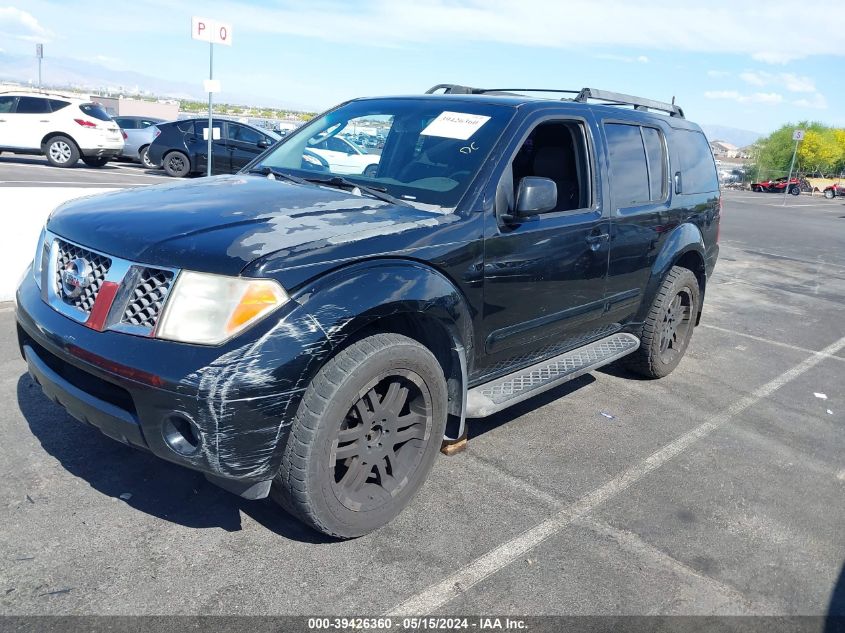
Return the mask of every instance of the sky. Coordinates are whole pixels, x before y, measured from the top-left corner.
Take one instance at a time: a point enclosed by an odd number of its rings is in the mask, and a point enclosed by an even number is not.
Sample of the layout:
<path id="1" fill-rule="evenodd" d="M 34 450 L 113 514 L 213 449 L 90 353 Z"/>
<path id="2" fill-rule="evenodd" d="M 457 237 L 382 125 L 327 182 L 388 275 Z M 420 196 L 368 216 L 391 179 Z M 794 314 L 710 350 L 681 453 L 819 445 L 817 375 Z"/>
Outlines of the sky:
<path id="1" fill-rule="evenodd" d="M 579 89 L 587 86 L 679 103 L 691 120 L 767 133 L 785 123 L 808 119 L 845 127 L 845 38 L 841 30 L 842 3 L 817 0 L 806 5 L 780 1 L 594 0 L 330 0 L 286 1 L 206 0 L 201 2 L 164 0 L 102 1 L 0 0 L 0 53 L 34 55 L 35 42 L 45 43 L 45 76 L 52 56 L 93 62 L 115 70 L 131 70 L 162 79 L 200 86 L 208 74 L 208 45 L 189 38 L 192 14 L 232 24 L 232 47 L 215 46 L 215 75 L 226 93 L 261 106 L 261 99 L 297 103 L 320 111 L 351 97 L 422 92 L 434 84 L 450 82 L 482 87 Z"/>

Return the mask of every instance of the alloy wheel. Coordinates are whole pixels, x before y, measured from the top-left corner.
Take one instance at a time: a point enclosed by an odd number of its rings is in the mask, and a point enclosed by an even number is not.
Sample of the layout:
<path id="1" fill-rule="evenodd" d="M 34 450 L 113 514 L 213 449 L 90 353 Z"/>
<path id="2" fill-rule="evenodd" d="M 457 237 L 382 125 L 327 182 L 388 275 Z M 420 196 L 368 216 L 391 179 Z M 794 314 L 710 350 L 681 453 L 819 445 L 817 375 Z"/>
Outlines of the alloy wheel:
<path id="1" fill-rule="evenodd" d="M 333 443 L 331 461 L 334 465 L 332 487 L 336 497 L 345 507 L 355 511 L 368 511 L 381 507 L 397 496 L 412 479 L 423 458 L 433 424 L 431 396 L 421 377 L 412 371 L 394 370 L 388 375 L 381 376 L 360 394 L 339 427 Z"/>
<path id="2" fill-rule="evenodd" d="M 65 163 L 70 160 L 72 153 L 70 146 L 65 141 L 56 141 L 50 145 L 49 152 L 52 159 L 59 163 Z"/>
<path id="3" fill-rule="evenodd" d="M 691 315 L 692 296 L 688 289 L 683 288 L 674 298 L 667 308 L 663 319 L 659 346 L 660 354 L 664 362 L 670 362 L 675 355 L 682 352 L 691 326 L 692 313 Z"/>

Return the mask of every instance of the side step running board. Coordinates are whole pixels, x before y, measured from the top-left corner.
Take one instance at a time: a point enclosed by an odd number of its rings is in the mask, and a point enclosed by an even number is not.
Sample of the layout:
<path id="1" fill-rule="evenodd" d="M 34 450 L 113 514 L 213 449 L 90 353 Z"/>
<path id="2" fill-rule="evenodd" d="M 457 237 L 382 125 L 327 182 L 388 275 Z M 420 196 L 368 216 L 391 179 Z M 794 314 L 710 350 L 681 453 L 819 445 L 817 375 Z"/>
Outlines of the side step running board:
<path id="1" fill-rule="evenodd" d="M 637 350 L 641 342 L 636 336 L 625 333 L 618 333 L 570 351 L 495 380 L 470 389 L 467 395 L 466 417 L 476 418 L 485 417 L 616 360 Z"/>

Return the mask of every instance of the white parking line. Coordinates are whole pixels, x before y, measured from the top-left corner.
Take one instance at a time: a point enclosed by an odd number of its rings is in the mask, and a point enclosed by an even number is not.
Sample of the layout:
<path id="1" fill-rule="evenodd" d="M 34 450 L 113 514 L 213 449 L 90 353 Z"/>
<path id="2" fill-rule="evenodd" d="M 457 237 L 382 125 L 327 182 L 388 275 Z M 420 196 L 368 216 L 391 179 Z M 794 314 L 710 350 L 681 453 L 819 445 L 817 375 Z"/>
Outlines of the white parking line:
<path id="1" fill-rule="evenodd" d="M 738 336 L 764 343 L 810 354 L 823 354 L 820 352 L 802 347 L 789 344 L 779 341 L 753 335 L 725 328 L 720 327 L 705 323 L 700 323 L 698 327 L 703 327 L 709 329 L 732 335 Z M 845 358 L 834 355 L 826 355 L 828 358 L 845 362 Z"/>
<path id="2" fill-rule="evenodd" d="M 845 336 L 757 389 L 732 405 L 724 412 L 711 416 L 707 421 L 663 447 L 648 457 L 539 524 L 477 558 L 450 575 L 397 605 L 385 614 L 386 616 L 417 615 L 429 614 L 515 561 L 570 525 L 577 518 L 583 517 L 621 493 L 727 423 L 736 416 L 845 347 Z"/>

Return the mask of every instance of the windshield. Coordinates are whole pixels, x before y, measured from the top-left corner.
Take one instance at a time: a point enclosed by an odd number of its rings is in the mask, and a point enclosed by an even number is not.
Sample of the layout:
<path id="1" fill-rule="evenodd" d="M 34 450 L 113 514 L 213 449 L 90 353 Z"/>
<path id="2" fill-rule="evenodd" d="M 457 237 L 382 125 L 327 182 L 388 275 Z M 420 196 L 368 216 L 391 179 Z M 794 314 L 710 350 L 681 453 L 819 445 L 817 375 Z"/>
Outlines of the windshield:
<path id="1" fill-rule="evenodd" d="M 260 159 L 252 168 L 272 167 L 303 178 L 328 180 L 336 176 L 385 192 L 403 201 L 446 207 L 455 207 L 515 111 L 508 107 L 488 104 L 426 99 L 377 99 L 351 102 L 316 119 L 287 136 L 281 144 Z"/>

